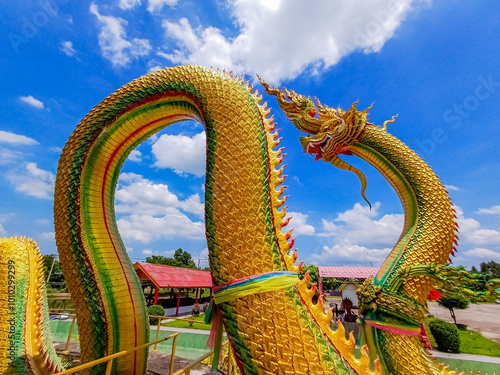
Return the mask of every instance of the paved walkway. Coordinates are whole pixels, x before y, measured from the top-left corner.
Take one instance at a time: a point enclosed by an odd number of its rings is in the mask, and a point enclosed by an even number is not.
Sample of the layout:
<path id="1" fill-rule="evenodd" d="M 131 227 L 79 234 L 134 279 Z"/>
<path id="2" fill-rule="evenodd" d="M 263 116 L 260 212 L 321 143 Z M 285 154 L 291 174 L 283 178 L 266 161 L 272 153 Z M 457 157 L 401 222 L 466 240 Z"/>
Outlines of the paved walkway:
<path id="1" fill-rule="evenodd" d="M 468 309 L 462 310 L 455 310 L 456 319 L 458 323 L 467 324 L 468 328 L 479 332 L 485 337 L 497 342 L 500 343 L 500 304 L 471 304 Z M 438 305 L 436 301 L 428 303 L 429 311 L 434 317 L 453 323 L 449 310 Z"/>
<path id="2" fill-rule="evenodd" d="M 208 335 L 210 334 L 210 330 L 192 329 L 186 328 L 174 327 L 160 326 L 160 331 L 179 332 L 184 333 L 188 333 L 204 335 Z M 150 326 L 151 330 L 155 330 L 156 332 L 157 326 Z"/>
<path id="3" fill-rule="evenodd" d="M 457 354 L 441 352 L 436 350 L 432 350 L 428 352 L 430 352 L 431 356 L 440 358 L 455 359 L 470 361 L 475 361 L 491 363 L 500 364 L 500 358 L 496 357 L 491 357 L 479 355 L 467 354 Z M 161 331 L 180 332 L 197 334 L 204 335 L 209 335 L 210 331 L 206 330 L 191 329 L 175 327 L 169 327 L 161 326 L 160 329 Z M 156 330 L 156 327 L 151 327 L 152 330 Z"/>
<path id="4" fill-rule="evenodd" d="M 456 359 L 470 361 L 475 361 L 491 363 L 500 364 L 500 358 L 496 357 L 492 357 L 479 355 L 467 354 L 462 353 L 458 354 L 454 354 L 450 353 L 440 352 L 436 350 L 429 350 L 431 356 L 441 358 L 452 359 Z"/>

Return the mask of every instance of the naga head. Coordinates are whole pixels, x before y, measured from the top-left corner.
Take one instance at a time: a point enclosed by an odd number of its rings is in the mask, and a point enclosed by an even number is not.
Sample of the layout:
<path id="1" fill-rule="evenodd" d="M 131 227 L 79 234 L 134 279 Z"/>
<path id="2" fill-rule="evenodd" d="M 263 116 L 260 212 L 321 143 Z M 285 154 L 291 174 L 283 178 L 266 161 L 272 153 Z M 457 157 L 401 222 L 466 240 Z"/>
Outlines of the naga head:
<path id="1" fill-rule="evenodd" d="M 349 110 L 345 111 L 340 108 L 331 108 L 322 104 L 316 98 L 316 106 L 310 98 L 288 90 L 272 88 L 259 77 L 260 81 L 268 94 L 276 96 L 279 105 L 289 120 L 301 131 L 311 135 L 299 138 L 306 153 L 315 155 L 316 161 L 320 159 L 331 163 L 338 168 L 355 172 L 362 184 L 362 197 L 369 204 L 365 196 L 366 179 L 362 172 L 342 160 L 338 155 L 343 154 L 351 155 L 350 147 L 360 139 L 368 122 L 367 118 L 368 112 L 372 107 L 367 108 L 363 111 L 358 111 L 356 107 L 357 101 L 352 105 Z"/>

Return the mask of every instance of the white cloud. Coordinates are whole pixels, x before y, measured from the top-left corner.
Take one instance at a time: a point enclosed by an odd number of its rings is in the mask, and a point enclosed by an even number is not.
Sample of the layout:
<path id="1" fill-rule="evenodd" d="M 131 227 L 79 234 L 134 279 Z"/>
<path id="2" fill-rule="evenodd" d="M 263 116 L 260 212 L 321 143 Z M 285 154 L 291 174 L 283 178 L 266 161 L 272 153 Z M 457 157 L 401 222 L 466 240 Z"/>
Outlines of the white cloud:
<path id="1" fill-rule="evenodd" d="M 181 202 L 174 193 L 170 192 L 166 184 L 156 184 L 134 173 L 123 173 L 120 177 L 118 188 L 115 195 L 117 203 L 114 210 L 120 215 L 118 225 L 123 238 L 148 243 L 157 239 L 179 237 L 193 239 L 203 239 L 205 230 L 203 221 L 194 221 L 180 211 L 193 213 L 202 218 L 204 212 L 200 197 L 196 194 Z"/>
<path id="2" fill-rule="evenodd" d="M 163 252 L 164 256 L 172 258 L 174 256 L 175 252 L 175 250 L 168 250 Z"/>
<path id="3" fill-rule="evenodd" d="M 3 223 L 10 220 L 14 215 L 14 214 L 10 213 L 12 214 L 0 214 L 0 236 L 7 236 L 7 230 L 3 227 Z"/>
<path id="4" fill-rule="evenodd" d="M 36 99 L 31 95 L 27 96 L 22 96 L 21 95 L 20 100 L 34 107 L 39 109 L 43 109 L 44 107 L 44 103 L 41 101 L 37 99 Z"/>
<path id="5" fill-rule="evenodd" d="M 476 213 L 483 214 L 500 215 L 500 206 L 498 205 L 487 208 L 480 208 Z"/>
<path id="6" fill-rule="evenodd" d="M 344 56 L 356 50 L 361 50 L 367 53 L 379 51 L 388 39 L 392 38 L 395 31 L 411 10 L 413 5 L 428 2 L 424 0 L 406 0 L 396 1 L 376 0 L 368 2 L 360 0 L 346 0 L 340 1 L 320 0 L 310 3 L 297 0 L 276 1 L 229 0 L 227 3 L 240 30 L 239 36 L 232 38 L 225 37 L 220 29 L 213 27 L 199 27 L 194 29 L 185 17 L 176 22 L 164 20 L 163 26 L 168 36 L 176 41 L 179 48 L 172 53 L 162 55 L 174 63 L 195 64 L 225 68 L 238 72 L 253 75 L 258 73 L 271 83 L 278 83 L 285 79 L 291 79 L 308 70 L 316 74 L 334 65 Z"/>
<path id="7" fill-rule="evenodd" d="M 201 201 L 201 197 L 197 194 L 195 194 L 190 196 L 186 201 L 180 202 L 180 207 L 186 212 L 194 213 L 195 214 L 201 218 L 204 218 L 204 205 Z"/>
<path id="8" fill-rule="evenodd" d="M 134 8 L 137 5 L 141 6 L 141 1 L 139 0 L 120 0 L 119 5 L 120 8 L 125 10 Z"/>
<path id="9" fill-rule="evenodd" d="M 166 213 L 169 208 L 175 208 L 179 206 L 179 201 L 176 195 L 170 192 L 166 184 L 155 184 L 139 175 L 131 173 L 123 173 L 120 175 L 119 186 L 114 197 L 118 203 L 115 207 L 117 213 L 135 213 L 139 212 L 143 214 L 152 215 L 161 215 Z"/>
<path id="10" fill-rule="evenodd" d="M 163 69 L 162 68 L 162 66 L 158 65 L 153 65 L 155 66 L 151 66 L 148 70 L 148 74 L 149 73 Z"/>
<path id="11" fill-rule="evenodd" d="M 403 227 L 404 218 L 403 214 L 387 214 L 380 217 L 380 202 L 376 202 L 371 209 L 367 206 L 356 203 L 352 209 L 337 214 L 337 218 L 331 221 L 322 218 L 322 231 L 316 235 L 332 244 L 323 246 L 320 254 L 311 255 L 312 262 L 316 264 L 335 264 L 339 265 L 356 264 L 369 265 L 370 261 L 375 266 L 381 265 L 397 241 Z"/>
<path id="12" fill-rule="evenodd" d="M 44 232 L 39 235 L 40 240 L 55 241 L 55 232 Z"/>
<path id="13" fill-rule="evenodd" d="M 481 259 L 499 261 L 500 259 L 500 253 L 496 252 L 495 251 L 483 248 L 474 248 L 474 249 L 466 251 L 464 254 L 468 256 L 473 256 Z"/>
<path id="14" fill-rule="evenodd" d="M 149 73 L 163 69 L 163 66 L 155 60 L 151 60 L 148 64 L 148 70 L 147 72 Z"/>
<path id="15" fill-rule="evenodd" d="M 335 239 L 346 239 L 352 243 L 371 246 L 391 246 L 395 245 L 402 230 L 404 221 L 404 214 L 386 214 L 379 219 L 375 219 L 379 214 L 380 202 L 376 202 L 371 209 L 367 206 L 356 203 L 352 210 L 348 210 L 342 213 L 339 213 L 336 219 L 331 221 L 322 218 L 323 231 L 317 235 L 323 237 L 332 237 Z"/>
<path id="16" fill-rule="evenodd" d="M 149 0 L 147 10 L 152 13 L 157 12 L 162 10 L 162 9 L 165 5 L 174 6 L 177 4 L 178 0 Z"/>
<path id="17" fill-rule="evenodd" d="M 5 165 L 11 164 L 15 163 L 22 158 L 23 155 L 22 152 L 17 151 L 8 149 L 6 148 L 0 148 L 0 166 Z"/>
<path id="18" fill-rule="evenodd" d="M 209 267 L 209 260 L 208 253 L 209 255 L 208 248 L 204 248 L 200 253 L 196 253 L 192 254 L 192 259 L 194 260 L 195 264 L 201 268 Z"/>
<path id="19" fill-rule="evenodd" d="M 370 263 L 374 266 L 380 266 L 386 258 L 390 252 L 392 248 L 374 249 L 352 244 L 348 238 L 344 239 L 338 244 L 331 247 L 323 246 L 321 254 L 315 254 L 311 255 L 311 259 L 314 264 L 346 265 L 347 264 L 362 264 L 366 266 Z"/>
<path id="20" fill-rule="evenodd" d="M 466 239 L 467 241 L 476 245 L 487 245 L 500 244 L 500 231 L 495 230 L 491 229 L 478 229 L 471 232 L 472 233 L 467 233 Z"/>
<path id="21" fill-rule="evenodd" d="M 449 191 L 459 191 L 461 190 L 457 187 L 453 185 L 444 185 L 445 189 Z"/>
<path id="22" fill-rule="evenodd" d="M 186 173 L 195 175 L 199 177 L 203 176 L 205 172 L 206 136 L 204 131 L 192 137 L 181 135 L 163 135 L 152 145 L 152 152 L 156 159 L 154 165 L 160 168 L 168 168 L 173 169 L 176 173 L 181 174 Z"/>
<path id="23" fill-rule="evenodd" d="M 132 150 L 127 159 L 134 162 L 141 162 L 142 160 L 142 153 L 138 150 Z"/>
<path id="24" fill-rule="evenodd" d="M 140 214 L 132 214 L 126 217 L 119 219 L 117 222 L 121 235 L 125 239 L 136 240 L 144 243 L 148 243 L 154 240 L 178 238 L 197 239 L 199 240 L 204 239 L 205 229 L 203 222 L 193 222 L 185 215 L 181 213 L 178 209 L 172 208 L 168 208 L 163 216 L 158 217 L 150 215 Z"/>
<path id="25" fill-rule="evenodd" d="M 152 255 L 153 251 L 152 253 L 152 250 L 148 249 L 144 249 L 143 251 L 142 249 L 142 254 L 147 255 Z"/>
<path id="26" fill-rule="evenodd" d="M 28 163 L 25 168 L 25 170 L 11 173 L 8 177 L 11 182 L 15 185 L 16 190 L 38 198 L 47 199 L 53 199 L 55 176 L 52 172 L 43 170 L 37 167 L 37 163 Z"/>
<path id="27" fill-rule="evenodd" d="M 199 195 L 197 194 L 192 195 L 187 199 L 183 201 L 179 200 L 175 194 L 169 191 L 168 185 L 164 184 L 156 184 L 134 173 L 122 173 L 120 176 L 119 185 L 115 195 L 118 204 L 114 207 L 117 213 L 121 213 L 130 214 L 139 212 L 143 214 L 152 215 L 163 215 L 169 212 L 169 208 L 179 208 L 186 212 L 193 213 L 202 218 L 204 217 L 204 206 Z"/>
<path id="28" fill-rule="evenodd" d="M 288 230 L 293 228 L 293 235 L 315 235 L 315 229 L 313 226 L 306 223 L 308 215 L 297 212 L 287 212 L 287 217 L 291 217 L 290 224 L 282 230 Z"/>
<path id="29" fill-rule="evenodd" d="M 124 28 L 129 22 L 121 18 L 110 16 L 104 16 L 100 14 L 96 5 L 93 2 L 90 6 L 90 12 L 96 16 L 101 29 L 99 36 L 99 43 L 104 58 L 110 61 L 114 66 L 121 67 L 127 66 L 132 59 L 142 56 L 148 55 L 151 49 L 150 43 L 148 39 L 143 39 L 135 38 L 129 41 Z"/>
<path id="30" fill-rule="evenodd" d="M 468 242 L 474 245 L 484 246 L 485 245 L 500 245 L 500 231 L 491 229 L 487 229 L 481 228 L 481 224 L 477 220 L 470 218 L 465 217 L 462 209 L 458 206 L 454 206 L 456 213 L 457 218 L 456 220 L 459 226 L 459 236 L 461 241 Z"/>
<path id="31" fill-rule="evenodd" d="M 70 57 L 75 55 L 76 51 L 73 46 L 73 43 L 70 41 L 62 41 L 61 44 L 60 50 L 68 56 L 70 56 Z"/>
<path id="32" fill-rule="evenodd" d="M 0 143 L 22 144 L 25 145 L 37 145 L 40 143 L 38 142 L 32 138 L 26 136 L 0 130 Z"/>

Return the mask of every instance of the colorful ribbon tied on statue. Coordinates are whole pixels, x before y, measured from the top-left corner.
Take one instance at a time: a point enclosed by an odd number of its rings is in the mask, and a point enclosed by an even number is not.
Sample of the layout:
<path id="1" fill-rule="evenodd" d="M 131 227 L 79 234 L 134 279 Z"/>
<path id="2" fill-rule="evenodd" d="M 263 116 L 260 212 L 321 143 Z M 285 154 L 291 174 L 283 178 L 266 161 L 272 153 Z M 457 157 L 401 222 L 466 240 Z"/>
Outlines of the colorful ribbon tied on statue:
<path id="1" fill-rule="evenodd" d="M 263 293 L 285 288 L 295 285 L 299 281 L 297 273 L 286 271 L 276 271 L 252 276 L 236 280 L 214 287 L 214 295 L 213 297 L 216 304 L 230 301 L 253 294 Z"/>

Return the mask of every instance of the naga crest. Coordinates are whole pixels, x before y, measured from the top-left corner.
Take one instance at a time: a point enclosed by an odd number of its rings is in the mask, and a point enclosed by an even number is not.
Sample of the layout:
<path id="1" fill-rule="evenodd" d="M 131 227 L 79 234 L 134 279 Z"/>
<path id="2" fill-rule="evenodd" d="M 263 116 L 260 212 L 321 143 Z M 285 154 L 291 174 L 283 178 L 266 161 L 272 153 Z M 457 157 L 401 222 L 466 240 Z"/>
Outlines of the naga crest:
<path id="1" fill-rule="evenodd" d="M 260 81 L 268 94 L 276 96 L 279 105 L 289 120 L 301 131 L 312 135 L 311 136 L 299 137 L 305 152 L 316 156 L 316 161 L 320 159 L 331 163 L 338 168 L 354 172 L 360 180 L 362 185 L 361 196 L 370 205 L 364 194 L 366 187 L 366 179 L 361 171 L 342 160 L 338 155 L 343 154 L 351 155 L 350 147 L 360 139 L 367 125 L 374 125 L 367 121 L 368 112 L 372 106 L 360 112 L 356 107 L 357 102 L 352 104 L 349 110 L 345 111 L 340 108 L 333 108 L 323 105 L 316 97 L 316 106 L 310 98 L 288 90 L 272 88 L 259 77 Z M 384 130 L 387 123 L 384 123 Z"/>

